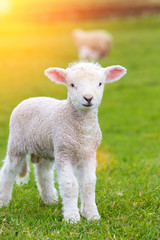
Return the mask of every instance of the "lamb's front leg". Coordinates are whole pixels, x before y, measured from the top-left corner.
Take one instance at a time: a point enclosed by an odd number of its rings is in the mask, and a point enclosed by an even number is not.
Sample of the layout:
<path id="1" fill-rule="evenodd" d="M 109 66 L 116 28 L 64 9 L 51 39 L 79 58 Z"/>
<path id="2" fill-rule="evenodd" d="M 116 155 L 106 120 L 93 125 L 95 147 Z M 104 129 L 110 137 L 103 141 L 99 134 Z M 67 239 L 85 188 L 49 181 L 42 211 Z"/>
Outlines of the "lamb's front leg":
<path id="1" fill-rule="evenodd" d="M 63 211 L 64 219 L 67 221 L 76 222 L 80 220 L 80 217 L 78 207 L 77 205 L 78 201 L 78 184 L 76 179 L 73 173 L 73 170 L 71 165 L 68 161 L 64 159 L 64 161 L 61 159 L 57 159 L 56 162 L 57 172 L 59 185 L 60 193 L 62 199 L 63 207 Z"/>
<path id="2" fill-rule="evenodd" d="M 54 170 L 54 162 L 46 159 L 40 158 L 39 159 L 35 165 L 34 164 L 35 169 L 35 173 L 38 187 L 41 197 L 45 204 L 56 204 L 58 201 L 58 197 L 57 192 L 54 186 L 54 182 L 53 178 L 54 174 L 53 168 Z"/>
<path id="3" fill-rule="evenodd" d="M 96 176 L 95 172 L 96 170 L 96 160 L 94 157 L 93 159 L 89 159 L 84 162 L 78 169 L 78 176 L 80 188 L 81 200 L 81 212 L 82 216 L 86 218 L 88 220 L 96 220 L 100 218 L 95 201 L 95 194 Z"/>

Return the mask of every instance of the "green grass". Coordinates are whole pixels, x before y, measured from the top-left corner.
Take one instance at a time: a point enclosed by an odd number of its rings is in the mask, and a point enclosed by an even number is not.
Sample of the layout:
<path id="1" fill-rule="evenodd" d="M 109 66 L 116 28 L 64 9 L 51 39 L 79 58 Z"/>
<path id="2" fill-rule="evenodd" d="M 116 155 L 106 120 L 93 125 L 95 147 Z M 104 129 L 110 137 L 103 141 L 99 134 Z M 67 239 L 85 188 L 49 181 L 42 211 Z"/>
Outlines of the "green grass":
<path id="1" fill-rule="evenodd" d="M 134 18 L 78 22 L 77 24 L 69 23 L 50 24 L 46 25 L 20 24 L 0 25 L 0 50 L 1 54 L 0 73 L 0 159 L 4 159 L 7 144 L 9 116 L 14 107 L 25 98 L 36 96 L 50 96 L 62 99 L 67 96 L 65 87 L 51 83 L 44 75 L 43 71 L 50 66 L 66 67 L 68 63 L 77 60 L 76 50 L 73 45 L 70 33 L 74 27 L 82 27 L 86 29 L 99 28 L 107 29 L 113 34 L 114 40 L 113 48 L 109 58 L 99 61 L 104 66 L 119 64 L 125 66 L 128 70 L 127 75 L 118 82 L 106 86 L 102 103 L 99 109 L 99 120 L 103 135 L 102 143 L 99 149 L 98 158 L 96 200 L 101 217 L 101 221 L 89 222 L 81 218 L 80 223 L 70 225 L 62 220 L 61 202 L 56 206 L 48 206 L 44 205 L 38 194 L 32 166 L 29 183 L 20 187 L 14 185 L 13 198 L 8 208 L 0 208 L 0 239 L 131 239 L 160 239 L 160 103 L 159 99 L 160 93 L 159 67 L 160 37 L 160 16 L 152 16 L 143 18 Z"/>

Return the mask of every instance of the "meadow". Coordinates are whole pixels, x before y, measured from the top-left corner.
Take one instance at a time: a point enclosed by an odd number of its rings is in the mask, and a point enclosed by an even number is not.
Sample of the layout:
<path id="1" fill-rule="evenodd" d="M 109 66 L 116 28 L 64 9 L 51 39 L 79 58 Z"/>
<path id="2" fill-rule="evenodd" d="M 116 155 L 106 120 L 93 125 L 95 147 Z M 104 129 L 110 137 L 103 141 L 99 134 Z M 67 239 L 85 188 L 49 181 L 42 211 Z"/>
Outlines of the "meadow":
<path id="1" fill-rule="evenodd" d="M 0 208 L 0 239 L 118 239 L 139 239 L 143 240 L 160 239 L 160 100 L 160 67 L 159 63 L 160 41 L 160 16 L 147 16 L 145 17 L 137 17 L 105 20 L 85 21 L 73 23 L 69 22 L 50 23 L 46 24 L 40 23 L 11 23 L 1 22 L 0 27 L 0 155 L 1 166 L 5 155 L 9 130 L 8 128 L 10 114 L 15 106 L 24 99 L 36 96 L 48 96 L 63 99 L 67 97 L 67 92 L 65 86 L 53 84 L 44 75 L 44 70 L 50 66 L 67 67 L 69 62 L 77 61 L 77 52 L 71 37 L 71 31 L 76 27 L 87 29 L 102 28 L 111 32 L 114 38 L 113 47 L 109 57 L 98 62 L 104 67 L 118 64 L 127 68 L 128 72 L 120 81 L 106 85 L 102 103 L 99 109 L 99 121 L 103 135 L 103 139 L 97 154 L 98 161 L 97 174 L 96 200 L 101 217 L 101 221 L 92 221 L 88 222 L 82 218 L 78 224 L 70 224 L 63 221 L 61 200 L 58 205 L 45 205 L 40 198 L 36 185 L 32 164 L 29 183 L 19 187 L 15 184 L 13 190 L 13 197 L 8 207 Z"/>

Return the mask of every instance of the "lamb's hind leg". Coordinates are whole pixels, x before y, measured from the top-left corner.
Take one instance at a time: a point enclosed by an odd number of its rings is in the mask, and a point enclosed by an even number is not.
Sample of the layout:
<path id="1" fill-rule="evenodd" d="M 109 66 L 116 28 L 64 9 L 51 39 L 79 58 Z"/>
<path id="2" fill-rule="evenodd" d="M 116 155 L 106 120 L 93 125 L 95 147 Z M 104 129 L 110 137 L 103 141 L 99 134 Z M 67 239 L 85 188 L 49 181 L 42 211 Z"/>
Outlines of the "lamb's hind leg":
<path id="1" fill-rule="evenodd" d="M 53 168 L 54 170 L 54 163 L 55 162 L 44 159 L 39 159 L 39 161 L 34 165 L 35 167 L 35 171 L 38 188 L 40 193 L 41 197 L 45 204 L 54 204 L 58 202 L 58 197 L 57 192 L 54 186 L 54 182 L 53 178 L 54 174 Z"/>
<path id="2" fill-rule="evenodd" d="M 4 161 L 4 163 L 0 171 L 0 207 L 5 206 L 7 206 L 11 198 L 12 192 L 12 187 L 17 175 L 18 175 L 21 169 L 23 163 L 23 159 L 26 160 L 24 156 L 11 156 L 7 155 Z"/>

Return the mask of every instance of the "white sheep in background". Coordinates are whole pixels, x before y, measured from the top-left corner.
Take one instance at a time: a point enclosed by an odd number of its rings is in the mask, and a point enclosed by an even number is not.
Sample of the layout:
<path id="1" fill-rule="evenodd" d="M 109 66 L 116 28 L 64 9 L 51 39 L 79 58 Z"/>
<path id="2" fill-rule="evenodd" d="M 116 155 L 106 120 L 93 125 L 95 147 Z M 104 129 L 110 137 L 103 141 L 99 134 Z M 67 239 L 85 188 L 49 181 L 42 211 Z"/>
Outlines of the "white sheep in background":
<path id="1" fill-rule="evenodd" d="M 126 69 L 120 66 L 112 66 L 104 68 L 97 64 L 86 62 L 81 62 L 71 65 L 67 69 L 57 68 L 49 68 L 45 71 L 45 75 L 53 81 L 66 85 L 68 89 L 68 97 L 65 101 L 47 97 L 37 97 L 28 99 L 23 101 L 13 110 L 10 121 L 10 130 L 7 153 L 4 163 L 0 171 L 0 207 L 8 204 L 11 198 L 13 183 L 18 175 L 22 178 L 27 174 L 27 155 L 31 153 L 31 160 L 34 164 L 37 183 L 41 197 L 46 204 L 55 204 L 58 200 L 57 192 L 54 186 L 53 177 L 53 166 L 55 161 L 58 178 L 60 193 L 63 203 L 63 208 L 64 220 L 69 221 L 76 222 L 80 220 L 80 214 L 77 206 L 78 198 L 78 186 L 79 184 L 81 199 L 81 214 L 88 220 L 100 218 L 95 201 L 95 191 L 96 177 L 95 173 L 96 167 L 96 150 L 101 141 L 101 132 L 99 127 L 97 115 L 102 96 L 105 83 L 109 83 L 120 79 L 126 73 Z"/>
<path id="2" fill-rule="evenodd" d="M 79 29 L 75 29 L 77 30 L 74 30 L 72 35 L 76 46 L 78 49 L 78 54 L 80 59 L 85 59 L 94 60 L 102 58 L 108 55 L 109 52 L 111 48 L 112 41 L 112 37 L 110 33 L 106 31 L 102 30 L 94 30 L 86 31 Z"/>

